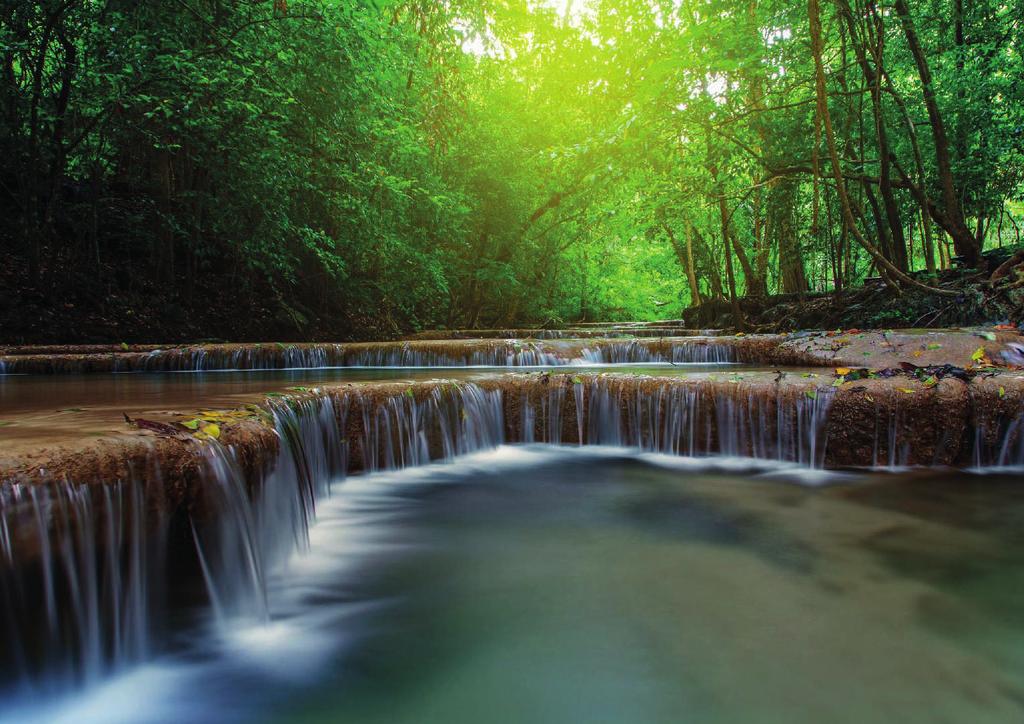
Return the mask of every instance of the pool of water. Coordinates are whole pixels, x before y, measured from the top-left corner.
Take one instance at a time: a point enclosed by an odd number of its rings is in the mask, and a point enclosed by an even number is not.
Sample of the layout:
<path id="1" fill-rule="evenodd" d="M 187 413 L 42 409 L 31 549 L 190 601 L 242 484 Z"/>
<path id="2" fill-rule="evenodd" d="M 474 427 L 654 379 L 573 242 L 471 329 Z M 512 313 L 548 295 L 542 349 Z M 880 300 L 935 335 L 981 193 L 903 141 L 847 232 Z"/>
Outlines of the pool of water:
<path id="1" fill-rule="evenodd" d="M 269 577 L 270 623 L 220 619 L 199 610 L 188 616 L 167 649 L 149 663 L 64 700 L 29 694 L 9 697 L 0 715 L 18 721 L 471 723 L 486 722 L 1018 722 L 1024 719 L 1024 487 L 1020 477 L 945 472 L 829 473 L 735 459 L 684 459 L 605 448 L 507 446 L 447 463 L 338 481 L 319 508 L 308 551 L 296 553 Z"/>

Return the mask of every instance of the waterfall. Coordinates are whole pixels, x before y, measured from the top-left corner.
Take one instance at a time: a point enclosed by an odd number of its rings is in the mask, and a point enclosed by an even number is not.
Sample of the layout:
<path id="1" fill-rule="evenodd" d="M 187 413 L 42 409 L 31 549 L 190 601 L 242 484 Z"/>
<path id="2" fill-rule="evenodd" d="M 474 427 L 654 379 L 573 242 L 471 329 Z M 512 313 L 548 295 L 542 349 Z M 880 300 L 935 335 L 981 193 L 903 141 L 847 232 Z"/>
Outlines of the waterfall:
<path id="1" fill-rule="evenodd" d="M 692 456 L 719 454 L 796 462 L 811 467 L 824 467 L 828 412 L 834 395 L 831 387 L 818 390 L 809 395 L 801 390 L 774 390 L 769 396 L 761 386 L 699 384 L 639 377 L 593 376 L 572 379 L 572 408 L 565 404 L 566 387 L 554 382 L 540 388 L 522 387 L 515 404 L 521 408 L 519 432 L 522 440 L 561 443 L 567 429 L 575 433 L 570 442 L 634 447 L 655 452 Z M 535 424 L 527 430 L 528 421 L 547 421 L 544 425 Z M 568 429 L 562 419 L 565 414 L 571 415 Z"/>
<path id="2" fill-rule="evenodd" d="M 213 625 L 223 629 L 267 621 L 267 577 L 307 546 L 318 503 L 349 470 L 377 471 L 424 464 L 512 442 L 616 445 L 675 455 L 697 456 L 720 454 L 786 461 L 817 468 L 846 458 L 829 440 L 838 431 L 830 424 L 840 393 L 836 388 L 626 375 L 552 375 L 540 373 L 483 379 L 477 383 L 438 382 L 339 387 L 266 403 L 279 444 L 273 454 L 209 442 L 194 448 L 203 469 L 196 497 L 183 509 L 164 513 L 162 477 L 152 465 L 148 475 L 97 486 L 55 481 L 33 484 L 8 482 L 0 486 L 0 610 L 7 637 L 1 656 L 9 685 L 37 691 L 87 684 L 150 656 L 165 645 L 159 629 L 169 543 L 177 560 L 192 558 L 195 581 L 204 582 Z M 1011 465 L 1024 463 L 1024 423 L 1016 403 L 997 408 L 987 396 L 970 402 L 974 423 L 968 430 L 977 464 Z M 891 465 L 906 463 L 913 450 L 897 400 L 877 398 L 866 413 L 877 422 L 856 427 L 857 441 Z"/>
<path id="3" fill-rule="evenodd" d="M 230 626 L 240 621 L 265 622 L 270 617 L 266 604 L 266 572 L 286 559 L 293 551 L 308 548 L 308 531 L 315 517 L 316 501 L 328 493 L 331 482 L 345 475 L 348 454 L 339 428 L 348 413 L 343 401 L 339 406 L 331 396 L 274 402 L 270 409 L 281 447 L 269 469 L 259 481 L 247 481 L 233 449 L 212 442 L 201 449 L 208 473 L 204 508 L 215 513 L 192 523 L 195 545 L 212 608 L 219 626 Z"/>
<path id="4" fill-rule="evenodd" d="M 657 339 L 527 340 L 505 339 L 336 344 L 254 344 L 198 346 L 162 349 L 71 352 L 65 354 L 27 353 L 11 354 L 0 357 L 0 374 L 71 374 L 101 372 L 249 370 L 266 369 L 308 369 L 338 367 L 521 367 L 640 363 L 653 364 L 724 364 L 739 361 L 737 341 L 698 338 L 677 340 L 661 337 Z"/>
<path id="5" fill-rule="evenodd" d="M 444 383 L 431 388 L 427 396 L 419 400 L 411 388 L 401 393 L 379 400 L 357 391 L 350 394 L 351 403 L 361 411 L 361 431 L 357 433 L 363 469 L 369 471 L 384 470 L 423 464 L 435 459 L 449 459 L 457 455 L 497 446 L 504 441 L 504 420 L 501 391 L 485 391 L 475 384 Z"/>
<path id="6" fill-rule="evenodd" d="M 155 625 L 154 609 L 160 604 L 167 538 L 165 517 L 158 506 L 153 506 L 142 479 L 134 478 L 100 486 L 54 481 L 38 484 L 5 483 L 0 488 L 0 585 L 5 641 L 1 658 L 4 671 L 14 673 L 4 684 L 28 691 L 42 691 L 95 682 L 149 656 Z"/>
<path id="7" fill-rule="evenodd" d="M 648 343 L 644 340 L 630 340 L 628 341 L 606 341 L 601 344 L 584 348 L 579 358 L 573 361 L 577 364 L 597 363 L 628 364 L 661 363 L 667 362 L 675 364 L 723 364 L 736 362 L 736 346 L 727 342 L 708 340 L 674 342 L 668 345 Z"/>

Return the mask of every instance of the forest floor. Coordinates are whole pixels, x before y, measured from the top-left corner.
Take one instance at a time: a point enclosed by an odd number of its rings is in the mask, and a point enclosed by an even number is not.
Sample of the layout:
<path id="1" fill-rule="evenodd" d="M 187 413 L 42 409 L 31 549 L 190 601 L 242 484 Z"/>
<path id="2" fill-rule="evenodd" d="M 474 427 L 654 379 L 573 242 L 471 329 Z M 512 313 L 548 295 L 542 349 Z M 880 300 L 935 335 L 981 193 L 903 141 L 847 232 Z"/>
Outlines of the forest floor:
<path id="1" fill-rule="evenodd" d="M 764 298 L 747 297 L 740 301 L 746 331 L 771 332 L 820 329 L 942 328 L 983 325 L 1024 325 L 1024 251 L 1005 247 L 986 253 L 986 268 L 982 270 L 950 270 L 942 272 L 934 279 L 927 279 L 922 272 L 914 275 L 921 281 L 955 294 L 951 296 L 936 295 L 913 287 L 905 288 L 898 294 L 879 280 L 871 281 L 864 286 L 837 292 L 777 295 Z M 713 300 L 684 311 L 682 322 L 686 327 L 738 329 L 728 300 Z"/>

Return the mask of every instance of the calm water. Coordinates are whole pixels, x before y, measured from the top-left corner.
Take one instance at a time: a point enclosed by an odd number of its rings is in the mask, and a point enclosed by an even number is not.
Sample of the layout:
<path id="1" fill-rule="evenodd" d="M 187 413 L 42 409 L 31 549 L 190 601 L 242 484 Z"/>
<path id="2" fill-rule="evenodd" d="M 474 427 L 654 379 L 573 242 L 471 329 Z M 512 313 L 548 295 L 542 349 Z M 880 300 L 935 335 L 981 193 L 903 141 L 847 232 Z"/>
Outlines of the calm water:
<path id="1" fill-rule="evenodd" d="M 60 703 L 34 701 L 0 713 L 14 720 L 201 722 L 467 722 L 1024 722 L 1024 485 L 1019 478 L 958 474 L 842 475 L 729 460 L 685 460 L 613 450 L 516 446 L 429 467 L 353 478 L 338 484 L 321 507 L 308 552 L 297 554 L 271 578 L 271 625 L 213 621 L 198 613 L 168 654 L 105 685 Z"/>

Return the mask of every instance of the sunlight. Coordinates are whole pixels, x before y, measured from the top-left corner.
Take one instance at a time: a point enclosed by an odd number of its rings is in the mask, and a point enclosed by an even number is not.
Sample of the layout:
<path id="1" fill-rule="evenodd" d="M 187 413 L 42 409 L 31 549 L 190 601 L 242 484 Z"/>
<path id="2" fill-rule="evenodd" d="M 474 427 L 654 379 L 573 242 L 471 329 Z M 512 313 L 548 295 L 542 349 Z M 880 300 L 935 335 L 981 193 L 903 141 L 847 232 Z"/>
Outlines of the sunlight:
<path id="1" fill-rule="evenodd" d="M 563 18 L 568 18 L 573 24 L 577 24 L 583 17 L 594 12 L 595 8 L 595 0 L 542 0 L 543 4 L 556 9 Z"/>

